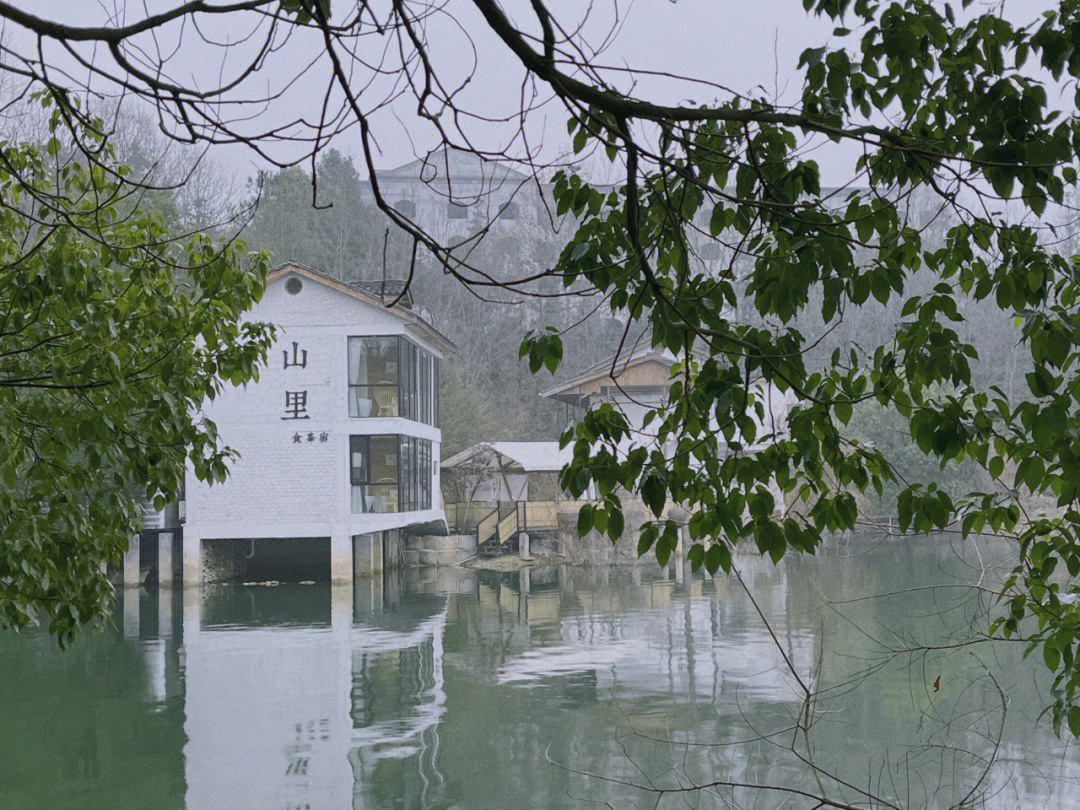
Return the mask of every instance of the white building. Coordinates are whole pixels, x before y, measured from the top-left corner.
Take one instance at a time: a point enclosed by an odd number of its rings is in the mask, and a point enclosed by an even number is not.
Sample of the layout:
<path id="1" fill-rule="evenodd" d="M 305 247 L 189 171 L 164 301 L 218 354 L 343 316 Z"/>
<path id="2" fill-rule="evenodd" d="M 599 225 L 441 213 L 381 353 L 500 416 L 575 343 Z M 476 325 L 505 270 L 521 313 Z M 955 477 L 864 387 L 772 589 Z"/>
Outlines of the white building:
<path id="1" fill-rule="evenodd" d="M 469 231 L 470 222 L 515 225 L 536 221 L 542 212 L 533 178 L 516 170 L 509 163 L 482 159 L 474 153 L 455 149 L 440 148 L 415 160 L 377 174 L 382 197 L 400 213 L 442 237 Z M 368 202 L 375 202 L 369 181 L 363 182 Z"/>
<path id="2" fill-rule="evenodd" d="M 329 556 L 330 578 L 340 581 L 383 566 L 403 528 L 445 525 L 439 482 L 438 363 L 455 346 L 412 308 L 407 298 L 392 307 L 370 288 L 344 284 L 310 269 L 289 264 L 270 272 L 265 295 L 247 317 L 275 324 L 278 336 L 258 381 L 241 388 L 227 387 L 204 411 L 217 426 L 222 442 L 240 452 L 225 484 L 207 485 L 188 473 L 183 548 L 184 582 L 202 582 L 208 541 L 234 558 L 251 560 L 257 551 L 288 565 L 311 553 L 317 567 Z"/>

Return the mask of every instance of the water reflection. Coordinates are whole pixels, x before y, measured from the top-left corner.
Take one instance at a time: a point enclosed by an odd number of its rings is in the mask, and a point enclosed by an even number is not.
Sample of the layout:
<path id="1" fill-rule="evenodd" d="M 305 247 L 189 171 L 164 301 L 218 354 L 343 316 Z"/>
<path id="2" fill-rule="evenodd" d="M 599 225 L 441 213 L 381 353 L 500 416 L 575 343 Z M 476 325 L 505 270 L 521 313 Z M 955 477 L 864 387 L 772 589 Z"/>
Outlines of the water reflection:
<path id="1" fill-rule="evenodd" d="M 5 687 L 0 697 L 6 758 L 0 760 L 0 807 L 141 807 L 323 809 L 654 806 L 657 796 L 577 772 L 669 788 L 716 780 L 818 789 L 806 765 L 790 754 L 790 727 L 803 697 L 772 636 L 796 669 L 822 691 L 813 732 L 815 762 L 904 807 L 945 807 L 967 794 L 996 750 L 996 763 L 983 795 L 986 807 L 1078 807 L 1080 756 L 1036 722 L 1043 699 L 1017 650 L 997 648 L 894 654 L 886 650 L 958 636 L 978 613 L 977 593 L 955 586 L 978 578 L 963 550 L 941 540 L 856 544 L 778 566 L 747 558 L 740 564 L 757 609 L 734 580 L 643 569 L 536 568 L 515 574 L 442 569 L 391 575 L 344 588 L 292 585 L 127 593 L 116 609 L 116 631 L 82 639 L 62 655 L 42 634 L 0 638 Z M 721 788 L 662 798 L 660 807 L 789 806 L 784 796 Z M 857 789 L 829 783 L 831 796 L 863 806 Z M 1001 694 L 1003 689 L 1010 706 L 1000 746 Z M 982 548 L 977 556 L 985 567 L 1000 550 Z"/>

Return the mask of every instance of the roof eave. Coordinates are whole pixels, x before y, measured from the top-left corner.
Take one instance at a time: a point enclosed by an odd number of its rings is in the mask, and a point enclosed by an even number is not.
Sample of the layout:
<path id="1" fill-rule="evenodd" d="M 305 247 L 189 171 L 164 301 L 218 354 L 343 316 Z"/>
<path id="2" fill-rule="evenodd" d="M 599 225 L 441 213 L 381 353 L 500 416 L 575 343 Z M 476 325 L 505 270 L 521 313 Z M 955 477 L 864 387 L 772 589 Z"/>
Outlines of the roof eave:
<path id="1" fill-rule="evenodd" d="M 296 273 L 321 283 L 337 291 L 370 304 L 392 311 L 406 322 L 407 327 L 411 326 L 419 332 L 421 336 L 433 343 L 443 354 L 455 354 L 458 349 L 456 344 L 415 313 L 400 306 L 389 306 L 378 298 L 311 268 L 294 262 L 286 262 L 271 270 L 267 276 L 267 285 L 290 273 Z"/>

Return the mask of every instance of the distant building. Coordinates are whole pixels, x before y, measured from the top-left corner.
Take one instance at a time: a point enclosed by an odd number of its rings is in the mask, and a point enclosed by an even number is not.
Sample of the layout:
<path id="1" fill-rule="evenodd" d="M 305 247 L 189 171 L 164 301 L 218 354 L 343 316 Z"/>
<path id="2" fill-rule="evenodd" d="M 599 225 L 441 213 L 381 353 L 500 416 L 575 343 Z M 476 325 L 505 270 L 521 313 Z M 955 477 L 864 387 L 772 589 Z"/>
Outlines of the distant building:
<path id="1" fill-rule="evenodd" d="M 669 351 L 645 346 L 610 356 L 573 377 L 545 391 L 540 395 L 564 403 L 567 408 L 567 423 L 576 422 L 588 411 L 603 404 L 610 404 L 626 415 L 631 435 L 620 443 L 619 450 L 624 453 L 635 447 L 656 448 L 658 443 L 659 418 L 646 427 L 645 417 L 648 412 L 667 407 L 672 368 L 677 359 Z M 750 387 L 759 403 L 763 405 L 763 416 L 759 416 L 755 407 L 750 414 L 756 426 L 754 448 L 769 443 L 788 433 L 788 414 L 798 400 L 792 391 L 782 392 L 777 385 L 759 377 L 751 380 Z M 783 494 L 774 481 L 769 486 L 778 509 L 783 508 Z M 721 454 L 726 452 L 726 443 L 722 436 L 717 436 Z M 662 449 L 669 454 L 675 449 L 670 444 Z"/>
<path id="2" fill-rule="evenodd" d="M 222 442 L 240 452 L 224 484 L 208 485 L 187 474 L 183 559 L 185 582 L 203 581 L 206 567 L 242 565 L 251 579 L 260 560 L 311 579 L 322 573 L 338 581 L 382 567 L 396 553 L 399 531 L 410 527 L 437 530 L 446 526 L 440 495 L 439 361 L 456 347 L 411 307 L 408 297 L 391 307 L 392 295 L 367 285 L 347 285 L 310 269 L 289 263 L 271 272 L 264 297 L 246 317 L 276 324 L 278 336 L 258 381 L 241 388 L 227 386 L 204 412 L 217 426 Z"/>
<path id="3" fill-rule="evenodd" d="M 483 159 L 474 153 L 450 148 L 436 150 L 421 158 L 377 174 L 380 191 L 385 201 L 396 210 L 416 223 L 441 235 L 466 231 L 470 220 L 491 222 L 494 227 L 517 226 L 534 219 L 539 209 L 537 186 L 531 177 L 503 162 Z M 363 181 L 367 203 L 375 201 L 370 181 Z"/>
<path id="4" fill-rule="evenodd" d="M 442 462 L 444 473 L 449 475 L 444 485 L 447 492 L 452 491 L 459 502 L 490 502 L 528 500 L 555 500 L 559 490 L 558 476 L 562 468 L 572 459 L 572 447 L 561 449 L 557 441 L 508 442 L 495 441 L 476 444 Z"/>
<path id="5" fill-rule="evenodd" d="M 666 408 L 671 380 L 671 370 L 676 358 L 669 351 L 645 346 L 607 357 L 568 380 L 542 392 L 541 396 L 561 402 L 566 406 L 567 423 L 577 421 L 589 410 L 606 403 L 618 408 L 627 418 L 632 434 L 630 439 L 622 443 L 622 449 L 626 450 L 633 446 L 654 446 L 660 420 L 655 420 L 647 428 L 644 423 L 645 416 L 650 410 Z M 778 437 L 786 434 L 788 413 L 797 400 L 793 392 L 783 392 L 773 383 L 757 378 L 750 382 L 752 391 L 764 406 L 764 419 L 753 414 L 758 437 Z"/>

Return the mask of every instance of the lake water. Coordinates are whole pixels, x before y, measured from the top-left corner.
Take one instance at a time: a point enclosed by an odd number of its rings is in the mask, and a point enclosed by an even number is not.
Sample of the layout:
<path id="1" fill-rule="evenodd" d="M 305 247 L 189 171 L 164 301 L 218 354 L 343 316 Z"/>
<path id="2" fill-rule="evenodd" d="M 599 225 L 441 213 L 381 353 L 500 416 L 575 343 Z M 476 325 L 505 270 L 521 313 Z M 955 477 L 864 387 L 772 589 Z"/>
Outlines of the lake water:
<path id="1" fill-rule="evenodd" d="M 345 588 L 322 586 L 233 586 L 160 593 L 127 592 L 116 607 L 116 629 L 84 637 L 63 653 L 45 634 L 0 635 L 0 807 L 321 810 L 344 808 L 813 807 L 800 793 L 757 790 L 761 784 L 826 796 L 858 807 L 871 806 L 863 790 L 903 808 L 952 806 L 969 795 L 991 808 L 1080 807 L 1080 749 L 1053 736 L 1039 712 L 1046 699 L 1044 675 L 1016 644 L 954 646 L 984 627 L 985 596 L 970 584 L 992 582 L 1008 549 L 944 538 L 836 543 L 814 558 L 791 558 L 778 567 L 749 556 L 738 559 L 741 574 L 768 627 L 738 581 L 655 569 L 535 568 L 520 574 L 452 569 L 405 572 Z M 815 691 L 810 753 L 791 727 L 804 699 L 792 669 Z M 947 648 L 905 652 L 918 644 Z M 747 785 L 698 787 L 719 781 Z"/>

